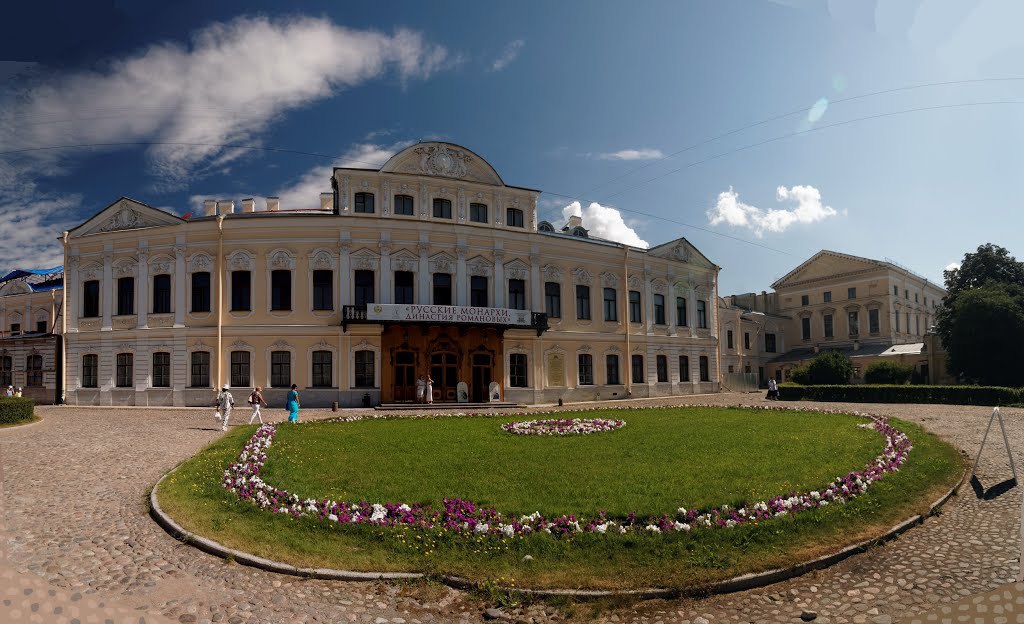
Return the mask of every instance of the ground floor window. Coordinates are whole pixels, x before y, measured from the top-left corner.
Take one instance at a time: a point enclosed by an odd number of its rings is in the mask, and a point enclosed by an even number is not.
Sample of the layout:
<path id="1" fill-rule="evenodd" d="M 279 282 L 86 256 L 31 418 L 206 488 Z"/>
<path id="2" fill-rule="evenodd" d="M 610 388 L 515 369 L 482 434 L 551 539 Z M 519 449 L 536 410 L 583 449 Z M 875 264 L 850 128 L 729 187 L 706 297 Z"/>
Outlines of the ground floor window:
<path id="1" fill-rule="evenodd" d="M 607 385 L 616 385 L 620 384 L 619 363 L 619 359 L 617 355 L 610 354 L 606 356 L 606 381 Z"/>
<path id="2" fill-rule="evenodd" d="M 707 356 L 699 356 L 700 381 L 705 382 L 710 381 L 709 368 L 709 361 Z"/>
<path id="3" fill-rule="evenodd" d="M 331 351 L 321 350 L 319 351 L 314 351 L 312 355 L 312 387 L 319 388 L 332 387 L 332 365 L 333 355 Z M 360 354 L 365 353 L 361 351 L 356 353 L 357 387 L 359 386 L 358 379 L 360 364 Z"/>
<path id="4" fill-rule="evenodd" d="M 375 387 L 375 352 L 367 350 L 363 350 L 355 352 L 355 386 L 362 388 L 371 388 Z"/>
<path id="5" fill-rule="evenodd" d="M 83 356 L 82 361 L 82 387 L 89 388 L 94 388 L 98 387 L 98 356 L 94 354 L 88 354 Z"/>
<path id="6" fill-rule="evenodd" d="M 690 369 L 689 360 L 688 356 L 679 356 L 679 376 L 680 382 L 690 382 Z"/>
<path id="7" fill-rule="evenodd" d="M 287 351 L 275 351 L 271 353 L 271 386 L 285 388 L 290 387 L 291 383 L 291 353 Z"/>
<path id="8" fill-rule="evenodd" d="M 592 356 L 589 354 L 579 354 L 578 359 L 578 367 L 579 385 L 594 385 L 593 370 L 593 365 Z"/>
<path id="9" fill-rule="evenodd" d="M 133 354 L 129 353 L 116 354 L 116 387 L 130 387 L 133 383 Z"/>
<path id="10" fill-rule="evenodd" d="M 668 382 L 668 369 L 667 356 L 663 355 L 656 355 L 657 382 L 662 383 Z"/>
<path id="11" fill-rule="evenodd" d="M 527 362 L 527 358 L 526 354 L 521 354 L 515 353 L 510 355 L 510 369 L 509 378 L 511 387 L 528 387 Z"/>
<path id="12" fill-rule="evenodd" d="M 5 355 L 0 356 L 0 385 L 5 389 L 13 384 L 12 375 L 12 369 L 13 361 L 11 356 Z"/>
<path id="13" fill-rule="evenodd" d="M 153 354 L 152 387 L 170 387 L 170 354 L 166 352 L 158 352 Z"/>
<path id="14" fill-rule="evenodd" d="M 210 369 L 210 352 L 198 351 L 191 354 L 191 387 L 210 387 L 210 379 L 209 375 Z"/>
<path id="15" fill-rule="evenodd" d="M 643 356 L 638 354 L 633 354 L 631 360 L 631 375 L 632 383 L 645 383 Z"/>
<path id="16" fill-rule="evenodd" d="M 234 387 L 248 387 L 250 384 L 250 374 L 251 370 L 250 355 L 249 351 L 233 351 L 230 355 L 230 384 Z"/>
<path id="17" fill-rule="evenodd" d="M 26 372 L 27 376 L 26 383 L 27 386 L 43 386 L 43 360 L 42 355 L 36 354 L 27 355 L 26 362 Z"/>

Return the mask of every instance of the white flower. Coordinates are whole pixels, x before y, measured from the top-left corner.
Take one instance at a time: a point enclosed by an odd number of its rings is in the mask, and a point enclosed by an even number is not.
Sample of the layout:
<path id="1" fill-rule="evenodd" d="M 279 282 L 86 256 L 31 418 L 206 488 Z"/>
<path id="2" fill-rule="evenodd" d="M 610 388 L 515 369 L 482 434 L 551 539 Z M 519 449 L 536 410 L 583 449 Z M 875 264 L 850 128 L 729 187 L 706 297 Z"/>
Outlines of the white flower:
<path id="1" fill-rule="evenodd" d="M 486 533 L 489 529 L 489 525 L 486 523 L 477 524 L 474 528 L 474 533 Z"/>
<path id="2" fill-rule="evenodd" d="M 652 524 L 648 524 L 645 528 L 647 531 L 655 533 L 660 533 L 661 529 L 657 526 Z"/>
<path id="3" fill-rule="evenodd" d="M 608 528 L 608 524 L 607 522 L 595 526 L 595 531 L 602 534 L 606 533 L 606 532 Z"/>
<path id="4" fill-rule="evenodd" d="M 685 516 L 687 512 L 687 510 L 683 507 L 681 507 L 677 509 L 677 513 L 680 515 Z"/>
<path id="5" fill-rule="evenodd" d="M 411 511 L 411 507 L 407 504 L 403 504 L 399 506 L 399 510 L 406 512 Z"/>
<path id="6" fill-rule="evenodd" d="M 509 537 L 513 537 L 515 532 L 513 526 L 508 524 L 499 524 L 499 529 L 505 536 Z"/>
<path id="7" fill-rule="evenodd" d="M 337 515 L 333 514 L 329 514 L 328 517 L 329 520 L 335 522 L 337 522 L 339 518 L 338 517 Z"/>
<path id="8" fill-rule="evenodd" d="M 731 528 L 735 527 L 737 524 L 736 520 L 728 519 L 725 524 L 726 527 Z"/>
<path id="9" fill-rule="evenodd" d="M 687 532 L 691 530 L 691 526 L 689 524 L 676 521 L 673 526 L 676 531 L 687 531 Z"/>

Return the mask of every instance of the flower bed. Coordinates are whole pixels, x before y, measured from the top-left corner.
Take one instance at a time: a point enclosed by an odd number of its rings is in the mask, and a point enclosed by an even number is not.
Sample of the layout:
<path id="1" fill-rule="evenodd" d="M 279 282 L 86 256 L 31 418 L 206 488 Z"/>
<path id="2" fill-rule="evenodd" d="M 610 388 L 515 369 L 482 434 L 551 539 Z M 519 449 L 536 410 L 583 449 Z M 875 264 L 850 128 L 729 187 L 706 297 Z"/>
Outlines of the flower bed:
<path id="1" fill-rule="evenodd" d="M 600 432 L 611 431 L 621 428 L 625 424 L 623 420 L 605 419 L 577 419 L 552 419 L 525 421 L 506 423 L 501 426 L 504 431 L 517 435 L 549 436 L 554 435 L 583 435 Z"/>
<path id="2" fill-rule="evenodd" d="M 878 431 L 885 439 L 884 451 L 863 468 L 838 477 L 824 487 L 799 493 L 795 492 L 735 507 L 725 506 L 700 510 L 680 507 L 674 513 L 642 518 L 633 513 L 611 519 L 603 513 L 589 519 L 572 514 L 549 518 L 537 513 L 516 517 L 460 499 L 445 498 L 440 508 L 422 504 L 354 502 L 307 499 L 265 483 L 259 476 L 276 432 L 276 425 L 262 425 L 247 443 L 236 461 L 224 473 L 222 485 L 231 492 L 263 509 L 296 517 L 318 518 L 331 523 L 418 527 L 425 529 L 441 528 L 468 536 L 486 534 L 513 536 L 541 532 L 562 536 L 585 532 L 601 534 L 640 531 L 657 533 L 708 528 L 727 528 L 793 513 L 843 503 L 865 492 L 871 484 L 888 473 L 897 471 L 906 460 L 912 446 L 906 435 L 889 425 L 886 417 L 862 415 L 872 422 L 859 425 Z M 338 419 L 348 422 L 365 418 L 355 416 Z"/>

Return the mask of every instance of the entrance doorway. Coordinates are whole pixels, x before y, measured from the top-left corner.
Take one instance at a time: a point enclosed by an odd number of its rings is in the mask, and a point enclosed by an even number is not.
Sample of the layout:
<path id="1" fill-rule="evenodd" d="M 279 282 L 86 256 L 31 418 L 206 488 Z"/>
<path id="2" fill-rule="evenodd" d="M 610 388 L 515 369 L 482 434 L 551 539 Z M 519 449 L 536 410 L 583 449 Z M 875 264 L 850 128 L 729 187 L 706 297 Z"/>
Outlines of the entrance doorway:
<path id="1" fill-rule="evenodd" d="M 415 391 L 416 391 L 415 382 L 416 378 L 415 369 L 415 353 L 407 351 L 395 352 L 394 365 L 393 390 L 393 400 L 399 402 L 404 402 L 415 401 L 416 396 Z"/>
<path id="2" fill-rule="evenodd" d="M 471 400 L 476 403 L 486 402 L 489 401 L 488 392 L 489 385 L 493 378 L 492 373 L 492 367 L 493 365 L 492 356 L 488 354 L 474 354 L 472 357 L 472 377 Z"/>
<path id="3" fill-rule="evenodd" d="M 439 402 L 456 402 L 457 385 L 459 380 L 458 371 L 458 359 L 456 354 L 451 352 L 435 352 L 430 355 L 430 374 L 433 381 L 433 400 Z"/>

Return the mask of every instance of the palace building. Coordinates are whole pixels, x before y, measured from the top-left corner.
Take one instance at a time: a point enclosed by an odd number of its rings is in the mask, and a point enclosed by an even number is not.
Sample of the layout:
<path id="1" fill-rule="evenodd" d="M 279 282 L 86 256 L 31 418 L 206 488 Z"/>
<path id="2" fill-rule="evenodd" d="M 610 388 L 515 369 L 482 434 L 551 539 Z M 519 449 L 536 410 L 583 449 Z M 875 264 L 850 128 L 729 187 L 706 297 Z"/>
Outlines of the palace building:
<path id="1" fill-rule="evenodd" d="M 63 279 L 62 266 L 45 269 L 18 269 L 0 277 L 0 394 L 10 386 L 22 389 L 23 396 L 32 398 L 36 403 L 47 404 L 59 402 L 61 391 L 60 381 L 61 359 L 60 326 L 63 295 Z"/>
<path id="2" fill-rule="evenodd" d="M 413 401 L 417 376 L 432 376 L 435 403 L 501 401 L 525 404 L 661 396 L 719 391 L 717 267 L 683 238 L 643 250 L 591 236 L 577 216 L 564 225 L 537 221 L 538 190 L 507 185 L 490 164 L 463 146 L 425 141 L 397 153 L 380 169 L 336 168 L 318 207 L 294 209 L 271 198 L 258 210 L 255 200 L 205 202 L 203 214 L 181 218 L 128 198 L 120 199 L 65 235 L 66 298 L 66 402 L 87 405 L 211 405 L 215 389 L 226 382 L 242 404 L 251 387 L 263 385 L 268 401 L 281 405 L 288 386 L 298 384 L 303 406 L 354 405 Z"/>

